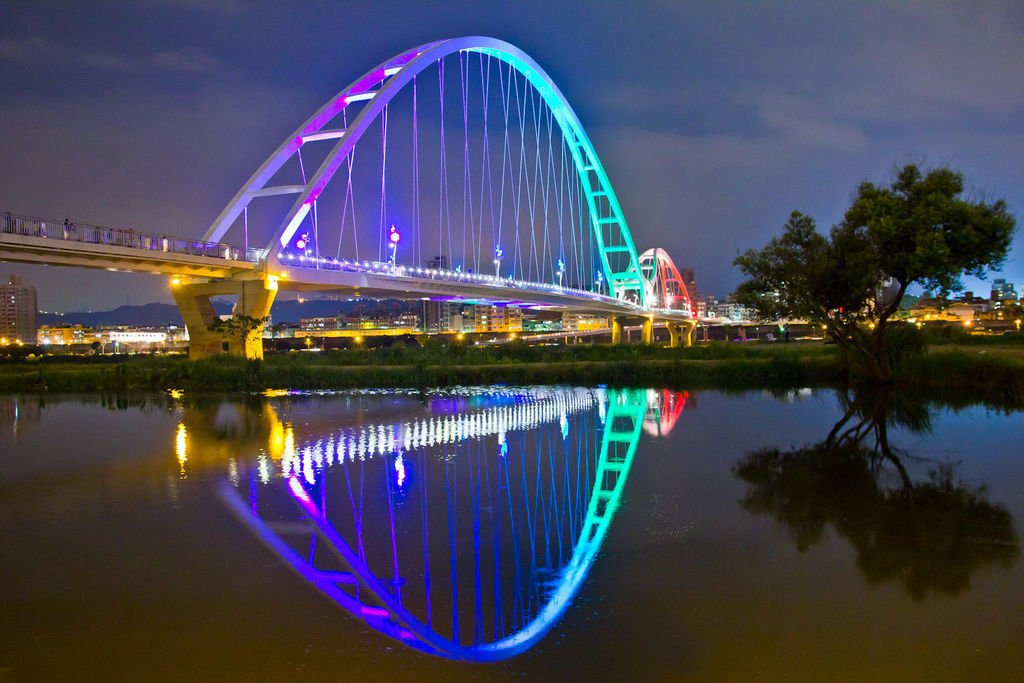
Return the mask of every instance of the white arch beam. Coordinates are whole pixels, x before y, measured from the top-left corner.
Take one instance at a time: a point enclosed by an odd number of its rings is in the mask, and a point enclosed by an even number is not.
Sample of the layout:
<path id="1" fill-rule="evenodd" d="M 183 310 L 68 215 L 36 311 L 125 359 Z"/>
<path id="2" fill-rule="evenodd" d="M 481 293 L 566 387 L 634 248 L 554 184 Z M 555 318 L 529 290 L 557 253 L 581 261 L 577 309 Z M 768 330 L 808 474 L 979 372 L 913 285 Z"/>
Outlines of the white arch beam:
<path id="1" fill-rule="evenodd" d="M 292 155 L 296 154 L 304 142 L 315 139 L 333 139 L 338 132 L 337 142 L 279 224 L 264 256 L 271 268 L 277 265 L 277 251 L 289 241 L 319 196 L 369 127 L 379 116 L 389 102 L 418 74 L 444 57 L 462 51 L 483 53 L 505 62 L 525 77 L 546 102 L 566 139 L 587 199 L 591 223 L 606 279 L 616 296 L 624 298 L 632 294 L 642 307 L 646 302 L 646 293 L 633 241 L 619 202 L 594 147 L 573 109 L 547 73 L 528 55 L 509 43 L 489 37 L 469 36 L 428 43 L 403 53 L 375 67 L 337 94 L 301 126 L 262 164 L 208 229 L 203 238 L 208 241 L 218 241 L 254 198 L 259 196 L 265 185 Z M 329 136 L 317 137 L 350 103 L 367 102 L 343 131 L 331 131 Z M 624 253 L 628 259 L 627 267 L 616 272 L 608 255 L 614 253 Z M 608 215 L 600 215 L 598 197 L 603 198 L 608 208 Z M 613 239 L 604 238 L 607 230 Z"/>

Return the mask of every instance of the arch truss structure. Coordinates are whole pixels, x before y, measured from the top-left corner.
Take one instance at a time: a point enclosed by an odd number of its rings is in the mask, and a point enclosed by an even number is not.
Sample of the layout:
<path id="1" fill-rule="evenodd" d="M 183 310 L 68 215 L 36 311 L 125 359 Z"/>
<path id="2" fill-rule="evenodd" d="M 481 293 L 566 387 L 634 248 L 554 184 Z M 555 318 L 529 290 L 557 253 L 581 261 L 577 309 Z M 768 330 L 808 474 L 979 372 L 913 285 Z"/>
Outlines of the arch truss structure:
<path id="1" fill-rule="evenodd" d="M 645 390 L 507 389 L 485 398 L 486 405 L 467 412 L 392 425 L 366 426 L 295 445 L 274 467 L 265 463 L 222 487 L 222 497 L 237 517 L 296 573 L 366 625 L 413 648 L 439 656 L 470 661 L 494 661 L 520 654 L 539 642 L 569 608 L 604 542 L 624 489 L 645 421 L 652 420 Z"/>
<path id="2" fill-rule="evenodd" d="M 646 309 L 649 292 L 626 218 L 602 162 L 574 110 L 548 74 L 529 56 L 509 43 L 486 37 L 462 37 L 421 45 L 377 65 L 334 96 L 289 136 L 252 175 L 208 229 L 203 239 L 216 243 L 233 234 L 248 247 L 264 245 L 262 258 L 271 274 L 297 268 L 389 274 L 413 286 L 417 279 L 457 276 L 481 286 L 527 290 L 530 283 L 589 298 L 606 297 Z"/>
<path id="3" fill-rule="evenodd" d="M 650 308 L 655 309 L 684 311 L 690 318 L 695 316 L 690 293 L 673 260 L 665 250 L 660 248 L 653 248 L 642 253 L 638 258 L 639 266 L 647 292 L 646 300 Z"/>

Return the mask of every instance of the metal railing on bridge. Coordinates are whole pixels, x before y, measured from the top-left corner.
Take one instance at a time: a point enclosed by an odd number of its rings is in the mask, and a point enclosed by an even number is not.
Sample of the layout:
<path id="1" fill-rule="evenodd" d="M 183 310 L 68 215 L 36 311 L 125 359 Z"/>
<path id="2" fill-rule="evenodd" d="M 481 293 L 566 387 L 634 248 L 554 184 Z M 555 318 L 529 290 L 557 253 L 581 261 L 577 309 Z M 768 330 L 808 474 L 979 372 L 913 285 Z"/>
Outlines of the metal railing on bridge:
<path id="1" fill-rule="evenodd" d="M 508 290 L 508 295 L 513 296 L 515 290 L 521 290 L 575 297 L 612 305 L 633 306 L 640 310 L 635 303 L 597 292 L 559 285 L 554 283 L 533 282 L 479 273 L 424 267 L 397 265 L 390 262 L 337 259 L 282 253 L 279 258 L 287 266 L 324 270 L 397 276 L 409 278 L 487 286 Z"/>
<path id="2" fill-rule="evenodd" d="M 9 212 L 0 217 L 0 233 L 73 242 L 121 247 L 148 251 L 199 256 L 235 261 L 258 262 L 264 250 L 256 249 L 243 250 L 225 243 L 214 243 L 191 239 L 146 233 L 128 229 L 78 223 L 67 220 L 60 221 L 13 215 Z"/>

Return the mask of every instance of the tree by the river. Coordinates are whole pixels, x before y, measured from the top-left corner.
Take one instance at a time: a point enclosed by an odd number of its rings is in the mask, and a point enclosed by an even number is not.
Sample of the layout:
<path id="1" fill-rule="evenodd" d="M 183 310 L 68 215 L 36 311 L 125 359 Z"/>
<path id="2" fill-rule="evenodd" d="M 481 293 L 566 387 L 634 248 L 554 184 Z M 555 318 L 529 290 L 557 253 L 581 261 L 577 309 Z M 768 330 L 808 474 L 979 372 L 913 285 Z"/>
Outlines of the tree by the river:
<path id="1" fill-rule="evenodd" d="M 982 276 L 1003 264 L 1017 225 L 1004 200 L 987 201 L 965 197 L 963 175 L 944 167 L 924 173 L 913 163 L 899 169 L 889 187 L 862 182 L 842 221 L 833 227 L 827 237 L 817 231 L 813 218 L 794 210 L 781 235 L 759 250 L 748 250 L 734 261 L 747 278 L 737 290 L 738 301 L 755 307 L 765 319 L 802 319 L 825 326 L 826 334 L 843 349 L 854 380 L 891 381 L 896 357 L 892 316 L 899 308 L 909 286 L 916 285 L 943 295 L 962 289 L 961 275 Z"/>

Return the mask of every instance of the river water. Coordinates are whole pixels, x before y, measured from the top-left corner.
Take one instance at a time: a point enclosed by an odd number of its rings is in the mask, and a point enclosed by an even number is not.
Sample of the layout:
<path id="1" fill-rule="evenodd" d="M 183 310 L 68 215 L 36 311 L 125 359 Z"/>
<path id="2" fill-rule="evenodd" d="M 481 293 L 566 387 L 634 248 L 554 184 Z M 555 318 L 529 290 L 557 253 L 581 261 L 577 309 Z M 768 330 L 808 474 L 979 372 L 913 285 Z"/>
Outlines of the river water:
<path id="1" fill-rule="evenodd" d="M 1019 680 L 1024 667 L 1024 568 L 1019 556 L 1019 526 L 1024 518 L 1024 419 L 979 405 L 953 409 L 892 396 L 858 396 L 806 390 L 782 395 L 538 387 L 492 387 L 429 392 L 362 391 L 319 395 L 283 392 L 241 399 L 182 395 L 127 399 L 0 397 L 0 681 L 263 680 L 787 680 Z"/>

